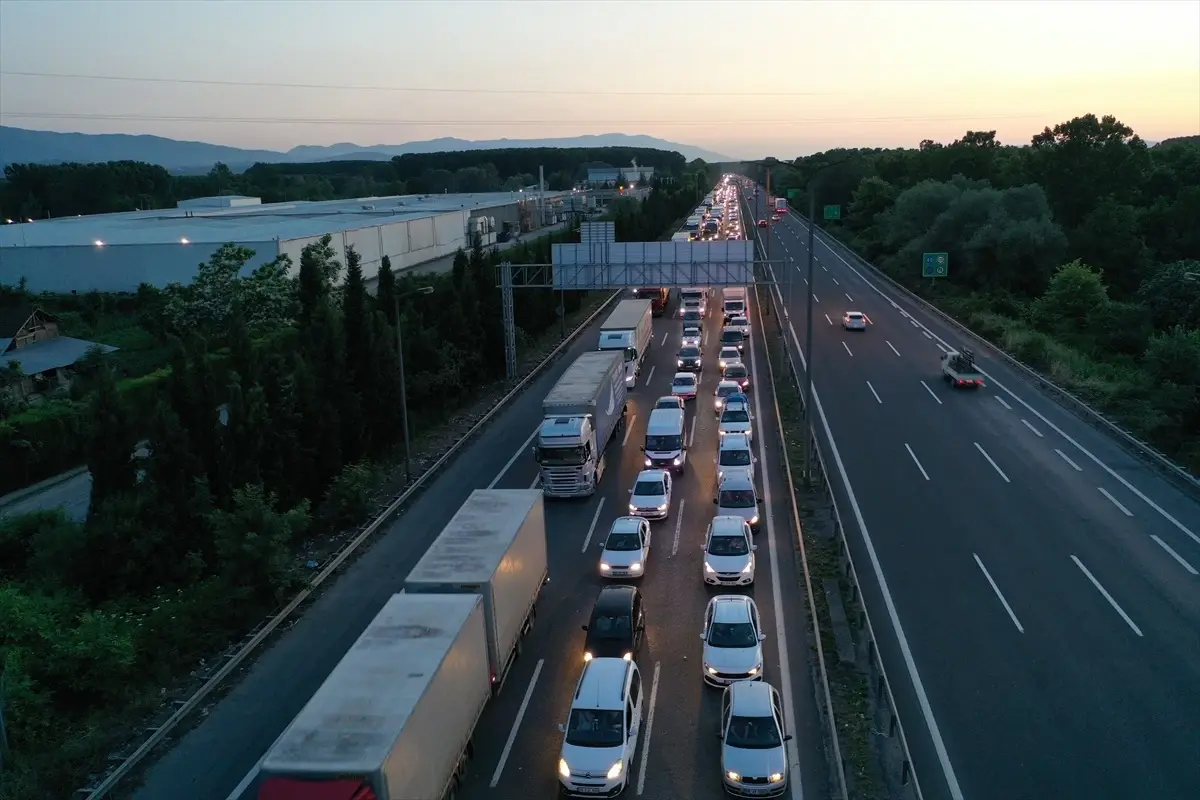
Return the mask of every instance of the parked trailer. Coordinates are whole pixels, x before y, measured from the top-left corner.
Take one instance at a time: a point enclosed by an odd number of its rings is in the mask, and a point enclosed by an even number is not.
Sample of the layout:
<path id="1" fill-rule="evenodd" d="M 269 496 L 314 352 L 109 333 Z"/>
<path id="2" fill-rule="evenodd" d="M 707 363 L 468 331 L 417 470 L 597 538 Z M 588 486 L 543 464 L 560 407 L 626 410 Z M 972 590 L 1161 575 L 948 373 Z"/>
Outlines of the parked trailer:
<path id="1" fill-rule="evenodd" d="M 619 302 L 601 326 L 598 345 L 598 350 L 622 350 L 625 355 L 625 379 L 628 386 L 634 388 L 644 360 L 652 340 L 652 304 L 650 300 L 636 299 L 628 299 Z"/>
<path id="2" fill-rule="evenodd" d="M 548 561 L 542 493 L 536 490 L 475 490 L 459 509 L 409 574 L 405 582 L 405 591 L 411 594 L 477 594 L 483 599 L 487 634 L 491 684 L 498 693 L 510 667 L 520 652 L 522 637 L 532 628 L 537 600 L 548 576 Z"/>
<path id="3" fill-rule="evenodd" d="M 542 491 L 549 497 L 585 497 L 594 494 L 606 468 L 605 450 L 624 419 L 628 391 L 623 363 L 623 354 L 611 351 L 584 352 L 567 369 L 543 400 L 543 419 L 533 451 L 534 457 L 540 466 Z"/>
<path id="4" fill-rule="evenodd" d="M 443 800 L 456 792 L 467 765 L 475 726 L 491 694 L 484 601 L 478 596 L 411 595 L 403 592 L 391 598 L 272 747 L 262 761 L 258 800 Z"/>

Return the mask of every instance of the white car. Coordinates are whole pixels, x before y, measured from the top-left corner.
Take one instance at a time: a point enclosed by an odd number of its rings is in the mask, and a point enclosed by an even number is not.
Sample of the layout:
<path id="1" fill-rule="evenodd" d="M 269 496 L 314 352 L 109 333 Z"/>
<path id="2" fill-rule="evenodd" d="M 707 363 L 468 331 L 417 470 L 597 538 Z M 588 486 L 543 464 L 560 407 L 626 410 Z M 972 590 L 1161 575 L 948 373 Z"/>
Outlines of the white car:
<path id="1" fill-rule="evenodd" d="M 665 408 L 668 409 L 675 409 L 684 410 L 685 406 L 684 402 L 681 398 L 674 395 L 659 397 L 654 406 L 654 410 Z"/>
<path id="2" fill-rule="evenodd" d="M 719 421 L 719 436 L 722 440 L 730 434 L 744 434 L 752 443 L 753 439 L 753 418 L 747 403 L 738 401 L 727 402 L 721 414 Z"/>
<path id="3" fill-rule="evenodd" d="M 702 339 L 702 332 L 699 327 L 691 326 L 684 326 L 681 347 L 701 347 Z"/>
<path id="4" fill-rule="evenodd" d="M 640 472 L 630 493 L 629 514 L 651 520 L 660 520 L 668 517 L 672 496 L 672 478 L 669 471 L 660 469 L 650 469 Z"/>
<path id="5" fill-rule="evenodd" d="M 738 472 L 745 473 L 752 482 L 755 476 L 755 466 L 757 459 L 753 456 L 751 439 L 748 435 L 732 433 L 721 437 L 717 456 L 718 482 L 722 481 L 728 475 Z"/>
<path id="6" fill-rule="evenodd" d="M 703 680 L 710 685 L 724 687 L 738 681 L 757 681 L 762 679 L 764 663 L 762 643 L 766 637 L 762 631 L 758 609 L 753 599 L 743 595 L 717 595 L 711 599 L 706 609 L 704 618 L 702 662 Z"/>
<path id="7" fill-rule="evenodd" d="M 717 414 L 719 416 L 726 400 L 730 395 L 741 393 L 741 386 L 737 381 L 731 380 L 720 380 L 714 391 L 714 407 Z"/>
<path id="8" fill-rule="evenodd" d="M 704 558 L 702 571 L 704 582 L 709 585 L 739 587 L 754 584 L 756 563 L 755 553 L 757 546 L 753 544 L 751 531 L 744 518 L 733 516 L 717 516 L 710 522 L 706 542 L 702 547 Z"/>
<path id="9" fill-rule="evenodd" d="M 564 735 L 558 766 L 560 789 L 569 796 L 601 796 L 614 797 L 624 792 L 630 779 L 631 765 L 636 757 L 645 693 L 636 662 L 615 658 L 596 658 L 586 663 L 574 693 L 568 721 L 558 727 Z"/>
<path id="10" fill-rule="evenodd" d="M 689 372 L 679 372 L 674 375 L 672 382 L 671 394 L 684 400 L 693 400 L 696 398 L 698 389 L 698 380 L 696 374 Z"/>
<path id="11" fill-rule="evenodd" d="M 737 316 L 730 319 L 730 320 L 726 327 L 736 328 L 742 331 L 743 335 L 748 338 L 750 335 L 750 323 L 748 318 L 744 316 Z"/>
<path id="12" fill-rule="evenodd" d="M 601 552 L 599 569 L 601 578 L 639 578 L 644 575 L 651 542 L 651 529 L 649 524 L 644 518 L 633 516 L 619 517 L 614 521 L 606 538 L 601 544 Z"/>
<path id="13" fill-rule="evenodd" d="M 850 330 L 867 331 L 867 318 L 862 312 L 852 311 L 848 311 L 843 314 L 842 325 L 844 330 Z"/>
<path id="14" fill-rule="evenodd" d="M 731 363 L 741 361 L 741 352 L 735 347 L 722 347 L 718 355 L 718 361 L 719 367 L 722 371 Z"/>
<path id="15" fill-rule="evenodd" d="M 735 682 L 725 689 L 722 700 L 720 737 L 722 741 L 721 766 L 723 782 L 729 794 L 742 797 L 779 797 L 786 793 L 788 786 L 788 763 L 786 744 L 792 737 L 786 734 L 783 707 L 778 693 L 768 682 Z"/>

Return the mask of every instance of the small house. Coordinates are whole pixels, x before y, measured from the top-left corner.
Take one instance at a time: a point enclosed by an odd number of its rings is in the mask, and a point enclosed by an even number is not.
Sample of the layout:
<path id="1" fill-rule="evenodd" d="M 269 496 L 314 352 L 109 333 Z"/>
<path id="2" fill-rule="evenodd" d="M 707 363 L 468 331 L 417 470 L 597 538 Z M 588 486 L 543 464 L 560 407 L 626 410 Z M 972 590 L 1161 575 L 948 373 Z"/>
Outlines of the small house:
<path id="1" fill-rule="evenodd" d="M 28 398 L 32 395 L 50 395 L 58 389 L 68 387 L 71 379 L 70 368 L 93 348 L 98 347 L 107 354 L 119 348 L 59 335 L 59 319 L 39 308 L 26 304 L 13 306 L 0 307 L 0 373 L 18 374 L 19 378 L 8 388 L 19 398 Z"/>

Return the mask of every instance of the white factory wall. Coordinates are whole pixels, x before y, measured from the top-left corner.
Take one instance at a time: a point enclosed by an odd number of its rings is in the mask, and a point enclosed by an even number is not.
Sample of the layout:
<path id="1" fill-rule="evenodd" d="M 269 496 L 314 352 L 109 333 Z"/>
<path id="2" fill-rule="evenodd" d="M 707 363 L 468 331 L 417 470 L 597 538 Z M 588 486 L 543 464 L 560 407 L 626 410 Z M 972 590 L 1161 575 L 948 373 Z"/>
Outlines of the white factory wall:
<path id="1" fill-rule="evenodd" d="M 154 244 L 86 246 L 22 247 L 0 247 L 0 284 L 15 285 L 24 277 L 31 291 L 60 293 L 96 291 L 103 292 L 135 292 L 142 282 L 162 287 L 170 283 L 190 283 L 200 264 L 208 261 L 221 243 Z M 256 253 L 244 274 L 276 257 L 278 244 L 274 241 L 238 242 Z"/>

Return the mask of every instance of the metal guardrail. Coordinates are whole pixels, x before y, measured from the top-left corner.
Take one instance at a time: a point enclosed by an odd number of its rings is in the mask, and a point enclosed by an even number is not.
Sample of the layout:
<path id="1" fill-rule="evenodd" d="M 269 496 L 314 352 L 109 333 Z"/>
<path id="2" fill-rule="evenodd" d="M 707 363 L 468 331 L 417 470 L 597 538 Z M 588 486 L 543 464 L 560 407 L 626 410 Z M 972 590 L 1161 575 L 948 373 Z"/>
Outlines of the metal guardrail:
<path id="1" fill-rule="evenodd" d="M 506 394 L 431 466 L 390 502 L 378 516 L 364 526 L 360 531 L 293 599 L 255 631 L 249 641 L 230 656 L 218 670 L 130 755 L 108 774 L 100 784 L 79 791 L 89 800 L 103 798 L 182 722 L 214 690 L 236 669 L 327 579 L 369 538 L 401 512 L 405 504 L 485 426 L 522 391 L 622 294 L 618 291 L 614 293 L 591 314 Z"/>
<path id="2" fill-rule="evenodd" d="M 998 356 L 1024 377 L 1077 416 L 1113 436 L 1130 452 L 1146 461 L 1187 491 L 1200 495 L 1200 478 L 1192 474 L 1148 443 L 1133 435 L 1076 396 L 980 335 L 968 328 L 952 316 L 910 290 L 858 255 L 854 250 L 831 234 L 817 227 L 816 239 L 826 238 L 825 246 L 840 256 L 829 244 L 831 242 L 858 264 L 907 299 Z M 806 225 L 811 224 L 804 216 L 789 207 L 789 212 Z"/>
<path id="3" fill-rule="evenodd" d="M 829 683 L 820 623 L 818 618 L 812 581 L 796 499 L 796 490 L 788 450 L 788 444 L 777 396 L 772 398 L 781 441 L 781 449 L 785 474 L 787 479 L 792 517 L 800 555 L 818 665 L 819 682 L 825 705 L 825 718 L 831 745 L 830 766 L 836 777 L 836 796 L 842 800 L 849 800 L 848 789 Z M 766 331 L 763 323 L 761 295 L 755 285 L 756 309 L 760 331 Z M 768 353 L 767 364 L 770 383 L 775 386 L 774 370 Z M 774 299 L 772 295 L 772 304 L 774 308 Z"/>

